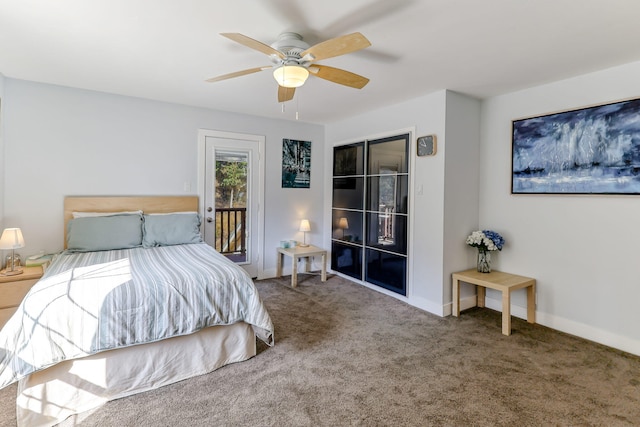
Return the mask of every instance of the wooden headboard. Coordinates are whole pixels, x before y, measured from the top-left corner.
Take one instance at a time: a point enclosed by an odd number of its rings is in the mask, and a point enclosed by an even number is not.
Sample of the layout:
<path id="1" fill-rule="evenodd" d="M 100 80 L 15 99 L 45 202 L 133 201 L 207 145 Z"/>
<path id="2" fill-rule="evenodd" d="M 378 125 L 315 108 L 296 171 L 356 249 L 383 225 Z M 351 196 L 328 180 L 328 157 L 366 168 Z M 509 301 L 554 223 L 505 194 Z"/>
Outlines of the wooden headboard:
<path id="1" fill-rule="evenodd" d="M 145 213 L 162 213 L 192 211 L 197 212 L 199 208 L 198 201 L 198 196 L 120 196 L 116 197 L 106 196 L 99 196 L 95 197 L 65 197 L 64 202 L 64 248 L 66 248 L 67 225 L 69 220 L 73 218 L 72 212 L 106 212 L 129 211 L 141 210 Z"/>

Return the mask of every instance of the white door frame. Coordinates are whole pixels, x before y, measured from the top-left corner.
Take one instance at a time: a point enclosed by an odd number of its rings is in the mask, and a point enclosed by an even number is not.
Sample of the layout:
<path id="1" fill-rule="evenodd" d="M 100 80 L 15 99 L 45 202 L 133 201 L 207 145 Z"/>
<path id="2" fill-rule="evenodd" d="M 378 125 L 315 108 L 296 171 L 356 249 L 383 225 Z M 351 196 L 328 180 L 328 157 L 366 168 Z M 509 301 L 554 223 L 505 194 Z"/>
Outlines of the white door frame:
<path id="1" fill-rule="evenodd" d="M 258 184 L 253 197 L 257 198 L 258 212 L 252 213 L 257 216 L 256 246 L 253 251 L 253 261 L 257 266 L 257 279 L 264 279 L 264 195 L 265 167 L 264 163 L 265 159 L 264 153 L 265 141 L 265 136 L 204 129 L 198 129 L 198 151 L 197 156 L 198 172 L 197 192 L 199 199 L 199 212 L 202 218 L 205 218 L 205 209 L 204 205 L 206 184 L 206 179 L 205 175 L 206 167 L 206 138 L 208 137 L 235 140 L 250 141 L 258 143 L 258 170 L 252 172 L 257 174 L 258 180 Z"/>

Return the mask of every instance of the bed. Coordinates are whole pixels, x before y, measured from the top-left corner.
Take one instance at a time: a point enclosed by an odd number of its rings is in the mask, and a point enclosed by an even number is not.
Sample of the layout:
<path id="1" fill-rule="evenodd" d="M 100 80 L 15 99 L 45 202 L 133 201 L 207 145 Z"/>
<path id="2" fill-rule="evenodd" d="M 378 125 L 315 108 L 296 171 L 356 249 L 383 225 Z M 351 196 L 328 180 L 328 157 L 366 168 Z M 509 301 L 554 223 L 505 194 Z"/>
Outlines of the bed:
<path id="1" fill-rule="evenodd" d="M 30 291 L 15 314 L 0 332 L 0 388 L 18 381 L 17 416 L 18 426 L 50 426 L 99 406 L 108 401 L 153 389 L 214 370 L 227 364 L 246 360 L 256 355 L 256 337 L 273 346 L 273 325 L 252 281 L 244 271 L 201 241 L 199 234 L 198 198 L 194 197 L 74 197 L 65 199 L 65 251 L 57 255 L 43 277 Z"/>

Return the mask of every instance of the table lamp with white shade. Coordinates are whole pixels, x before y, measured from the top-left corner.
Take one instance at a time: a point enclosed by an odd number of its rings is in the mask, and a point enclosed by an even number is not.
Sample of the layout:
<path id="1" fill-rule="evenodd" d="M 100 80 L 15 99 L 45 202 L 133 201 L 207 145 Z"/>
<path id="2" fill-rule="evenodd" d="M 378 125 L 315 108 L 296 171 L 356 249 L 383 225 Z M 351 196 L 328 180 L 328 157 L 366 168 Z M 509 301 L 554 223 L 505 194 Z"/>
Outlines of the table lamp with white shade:
<path id="1" fill-rule="evenodd" d="M 344 240 L 345 237 L 344 230 L 349 229 L 349 226 L 348 221 L 346 217 L 341 217 L 340 219 L 339 217 L 338 228 L 342 229 L 342 239 Z"/>
<path id="2" fill-rule="evenodd" d="M 20 228 L 5 228 L 0 238 L 0 249 L 5 250 L 11 250 L 11 258 L 6 267 L 5 270 L 0 271 L 0 275 L 4 275 L 7 276 L 21 274 L 23 271 L 20 266 L 16 267 L 15 264 L 15 250 L 24 247 L 24 239 Z"/>
<path id="3" fill-rule="evenodd" d="M 301 231 L 304 233 L 303 240 L 303 244 L 299 245 L 302 247 L 306 247 L 310 246 L 306 243 L 306 232 L 307 232 L 311 231 L 309 219 L 302 219 L 300 223 L 299 231 Z"/>

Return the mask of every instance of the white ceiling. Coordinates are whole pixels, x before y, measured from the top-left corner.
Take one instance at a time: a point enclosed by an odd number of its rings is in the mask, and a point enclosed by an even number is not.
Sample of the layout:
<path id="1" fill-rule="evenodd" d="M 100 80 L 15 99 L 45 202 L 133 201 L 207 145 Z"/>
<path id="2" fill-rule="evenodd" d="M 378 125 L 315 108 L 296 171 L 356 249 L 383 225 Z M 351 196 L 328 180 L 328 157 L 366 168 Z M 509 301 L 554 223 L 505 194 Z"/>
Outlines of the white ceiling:
<path id="1" fill-rule="evenodd" d="M 444 88 L 483 98 L 640 60 L 640 0 L 237 0 L 0 0 L 0 73 L 9 77 L 249 114 L 294 120 L 296 110 L 302 122 L 327 123 Z M 267 56 L 218 35 L 222 32 L 237 32 L 271 45 L 282 31 L 299 32 L 310 45 L 359 30 L 373 45 L 362 51 L 318 62 L 369 77 L 371 81 L 362 91 L 311 77 L 283 109 L 276 99 L 277 86 L 269 70 L 215 83 L 206 83 L 204 79 L 240 70 L 271 64 Z"/>

